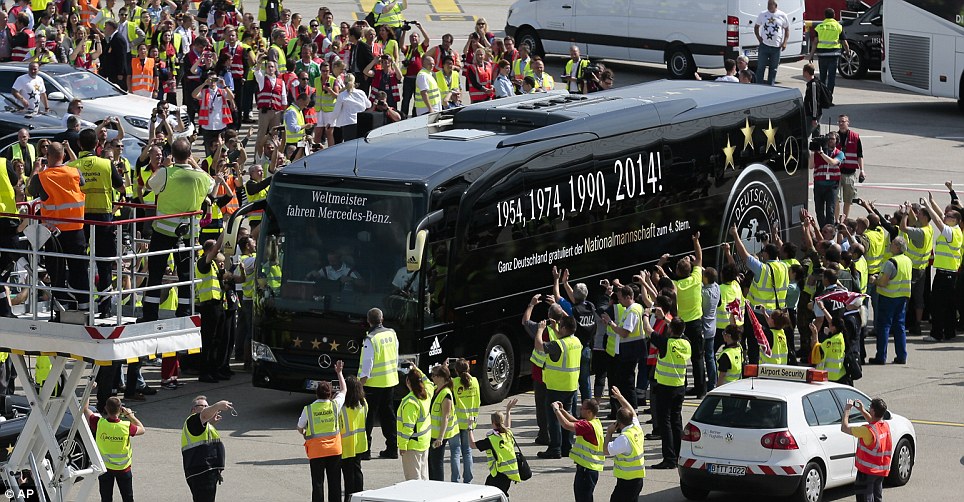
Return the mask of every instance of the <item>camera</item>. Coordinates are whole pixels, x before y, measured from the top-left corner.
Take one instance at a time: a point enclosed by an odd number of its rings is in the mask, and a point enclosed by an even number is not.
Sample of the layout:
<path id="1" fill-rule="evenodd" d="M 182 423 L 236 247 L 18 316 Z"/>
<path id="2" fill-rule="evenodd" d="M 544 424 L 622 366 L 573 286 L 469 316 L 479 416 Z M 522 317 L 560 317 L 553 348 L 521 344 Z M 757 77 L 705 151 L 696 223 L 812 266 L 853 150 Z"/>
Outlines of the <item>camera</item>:
<path id="1" fill-rule="evenodd" d="M 590 80 L 593 76 L 597 76 L 601 71 L 601 69 L 597 63 L 591 63 L 584 68 L 584 78 L 590 78 Z"/>
<path id="2" fill-rule="evenodd" d="M 819 152 L 823 149 L 827 147 L 828 143 L 828 136 L 815 136 L 811 138 L 809 145 L 809 150 L 812 152 Z"/>
<path id="3" fill-rule="evenodd" d="M 411 30 L 411 26 L 414 24 L 416 25 L 419 23 L 416 21 L 404 21 L 402 27 L 400 28 L 402 32 Z"/>
<path id="4" fill-rule="evenodd" d="M 763 230 L 759 230 L 754 233 L 754 238 L 757 242 L 764 243 L 769 242 L 771 237 L 769 232 Z"/>

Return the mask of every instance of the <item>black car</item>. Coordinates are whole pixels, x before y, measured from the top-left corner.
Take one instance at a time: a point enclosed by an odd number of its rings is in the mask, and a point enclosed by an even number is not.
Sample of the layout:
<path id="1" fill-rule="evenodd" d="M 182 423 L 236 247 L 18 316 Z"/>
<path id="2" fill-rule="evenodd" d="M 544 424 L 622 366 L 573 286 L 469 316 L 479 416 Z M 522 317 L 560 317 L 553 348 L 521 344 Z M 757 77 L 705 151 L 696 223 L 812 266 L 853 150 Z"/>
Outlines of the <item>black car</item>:
<path id="1" fill-rule="evenodd" d="M 0 422 L 0 463 L 4 463 L 12 452 L 18 438 L 23 429 L 31 410 L 25 396 L 12 395 L 0 396 L 0 407 L 4 421 Z M 68 411 L 55 434 L 62 450 L 66 453 L 70 466 L 75 470 L 86 469 L 90 464 L 83 443 L 76 437 L 70 438 L 68 437 L 72 423 L 72 417 Z"/>
<path id="2" fill-rule="evenodd" d="M 879 2 L 853 19 L 843 21 L 844 29 L 843 33 L 849 45 L 849 51 L 844 51 L 838 65 L 839 72 L 842 77 L 850 79 L 864 78 L 868 70 L 881 71 L 883 31 L 882 2 Z"/>
<path id="3" fill-rule="evenodd" d="M 132 167 L 136 165 L 136 161 L 145 143 L 143 140 L 127 133 L 122 141 L 124 148 L 122 154 L 129 162 Z M 58 123 L 56 127 L 47 127 L 30 130 L 30 143 L 36 145 L 39 140 L 44 139 L 50 139 L 65 130 L 59 124 L 60 120 L 56 119 Z M 4 136 L 0 136 L 0 157 L 7 157 L 7 151 L 12 145 L 18 141 L 17 134 L 19 127 L 10 134 Z M 117 131 L 113 129 L 108 129 L 108 140 L 112 140 L 116 137 Z"/>
<path id="4" fill-rule="evenodd" d="M 0 113 L 0 137 L 4 137 L 11 134 L 15 134 L 22 128 L 32 129 L 39 128 L 57 128 L 61 126 L 62 120 L 54 116 L 37 113 L 28 113 L 21 110 L 7 98 L 3 96 Z"/>

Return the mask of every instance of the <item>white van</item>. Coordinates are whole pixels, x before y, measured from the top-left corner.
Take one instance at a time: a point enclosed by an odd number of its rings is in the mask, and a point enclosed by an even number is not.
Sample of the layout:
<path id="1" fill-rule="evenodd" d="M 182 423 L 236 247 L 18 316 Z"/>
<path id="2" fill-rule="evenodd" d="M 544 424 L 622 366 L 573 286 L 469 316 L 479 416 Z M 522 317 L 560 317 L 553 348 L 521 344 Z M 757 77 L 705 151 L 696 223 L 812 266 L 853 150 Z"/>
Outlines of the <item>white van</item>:
<path id="1" fill-rule="evenodd" d="M 359 492 L 352 495 L 351 502 L 508 502 L 508 499 L 500 489 L 490 486 L 419 480 L 410 480 L 387 487 Z"/>
<path id="2" fill-rule="evenodd" d="M 517 0 L 509 10 L 505 32 L 515 38 L 517 45 L 526 43 L 538 54 L 568 54 L 570 45 L 579 45 L 582 54 L 587 57 L 653 63 L 664 63 L 673 78 L 689 78 L 696 69 L 717 69 L 723 67 L 724 59 L 734 59 L 742 53 L 755 61 L 759 43 L 754 33 L 757 17 L 767 6 L 767 0 Z M 804 0 L 780 0 L 779 7 L 791 21 L 790 37 L 781 62 L 799 61 L 804 55 Z"/>

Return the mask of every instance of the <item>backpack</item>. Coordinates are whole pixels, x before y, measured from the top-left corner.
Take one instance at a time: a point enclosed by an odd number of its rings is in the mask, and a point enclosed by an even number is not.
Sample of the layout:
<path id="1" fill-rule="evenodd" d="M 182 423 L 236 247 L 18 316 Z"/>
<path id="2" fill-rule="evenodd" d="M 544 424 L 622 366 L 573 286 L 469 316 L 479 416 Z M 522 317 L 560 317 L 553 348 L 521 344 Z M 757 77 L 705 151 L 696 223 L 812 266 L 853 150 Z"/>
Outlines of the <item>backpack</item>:
<path id="1" fill-rule="evenodd" d="M 819 80 L 814 79 L 813 91 L 816 96 L 816 99 L 821 109 L 829 108 L 834 106 L 833 99 L 833 95 L 829 88 Z"/>

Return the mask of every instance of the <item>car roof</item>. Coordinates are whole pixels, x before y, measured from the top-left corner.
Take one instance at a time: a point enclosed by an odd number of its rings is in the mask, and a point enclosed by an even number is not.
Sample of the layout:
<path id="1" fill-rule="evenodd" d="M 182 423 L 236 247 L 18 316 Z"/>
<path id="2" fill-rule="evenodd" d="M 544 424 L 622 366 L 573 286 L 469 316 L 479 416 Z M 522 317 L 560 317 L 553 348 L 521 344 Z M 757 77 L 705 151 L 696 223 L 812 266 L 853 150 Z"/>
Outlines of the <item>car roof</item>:
<path id="1" fill-rule="evenodd" d="M 42 72 L 51 75 L 59 75 L 84 71 L 76 68 L 71 65 L 63 63 L 49 63 L 41 65 L 40 70 Z M 0 70 L 27 71 L 29 63 L 4 63 L 0 65 Z"/>
<path id="2" fill-rule="evenodd" d="M 710 395 L 719 395 L 740 394 L 774 398 L 788 401 L 795 398 L 801 398 L 806 395 L 821 389 L 843 388 L 857 390 L 852 387 L 832 382 L 817 382 L 811 383 L 763 378 L 746 378 L 729 383 L 710 391 Z"/>

